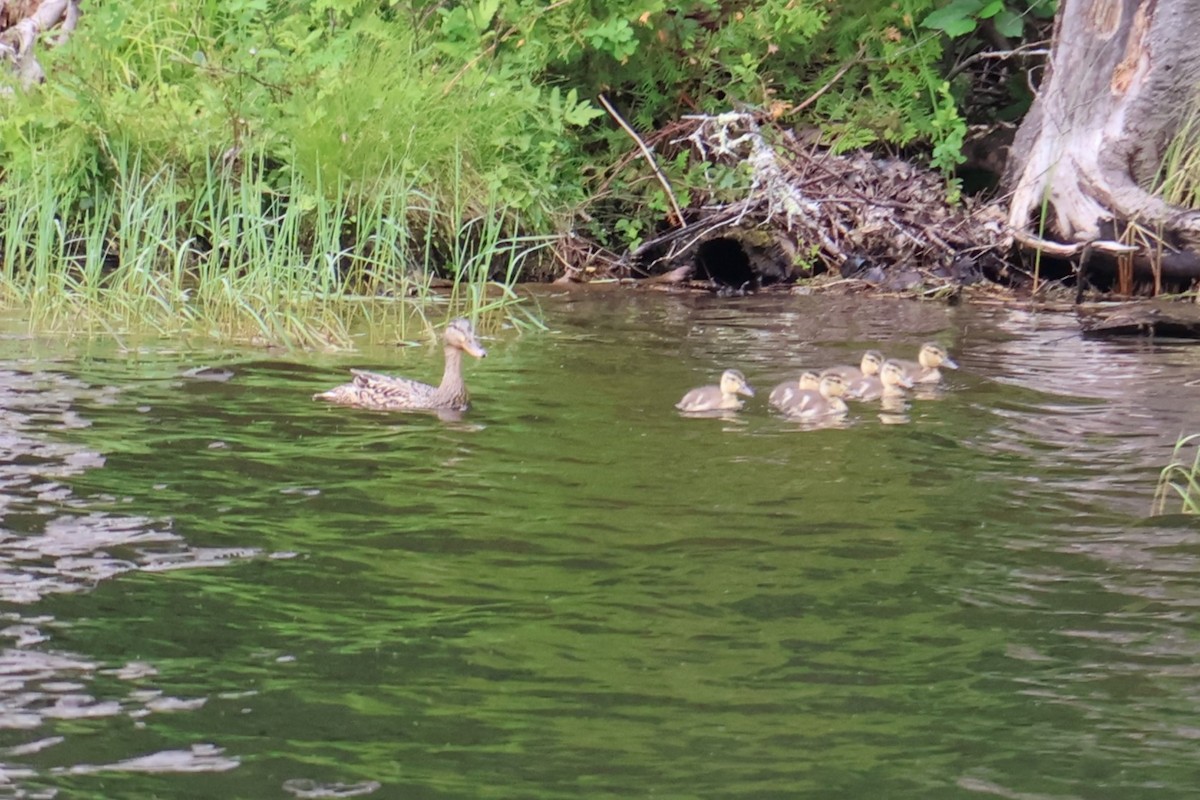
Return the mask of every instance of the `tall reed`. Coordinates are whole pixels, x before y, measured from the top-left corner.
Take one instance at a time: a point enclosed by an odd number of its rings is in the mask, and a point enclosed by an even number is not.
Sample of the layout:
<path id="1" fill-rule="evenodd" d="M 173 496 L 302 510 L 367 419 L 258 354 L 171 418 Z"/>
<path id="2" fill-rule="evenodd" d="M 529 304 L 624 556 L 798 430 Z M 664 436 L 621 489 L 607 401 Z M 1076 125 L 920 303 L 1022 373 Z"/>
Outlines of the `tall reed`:
<path id="1" fill-rule="evenodd" d="M 1184 112 L 1176 133 L 1168 144 L 1156 182 L 1151 189 L 1169 203 L 1189 208 L 1200 208 L 1200 102 L 1193 102 Z"/>
<path id="2" fill-rule="evenodd" d="M 516 223 L 499 203 L 467 198 L 456 184 L 437 196 L 422 191 L 396 169 L 369 188 L 347 182 L 327 187 L 292 173 L 270 173 L 262 157 L 246 156 L 232 164 L 210 158 L 196 178 L 161 167 L 151 169 L 134 148 L 113 147 L 109 153 L 110 174 L 92 197 L 80 197 L 64 188 L 49 169 L 9 175 L 0 184 L 0 235 L 3 239 L 0 302 L 25 310 L 36 327 L 75 331 L 149 332 L 326 348 L 349 347 L 356 338 L 407 337 L 413 323 L 425 328 L 452 315 L 533 321 L 527 313 L 514 311 L 520 299 L 513 288 L 525 262 L 549 244 L 549 238 L 512 235 Z M 449 278 L 446 288 L 434 288 L 438 275 Z"/>
<path id="3" fill-rule="evenodd" d="M 1190 514 L 1200 513 L 1200 447 L 1196 447 L 1194 455 L 1190 462 L 1184 456 L 1184 452 L 1194 445 L 1200 443 L 1200 433 L 1180 437 L 1175 446 L 1171 461 L 1161 472 L 1156 489 L 1153 510 L 1155 514 L 1165 513 L 1168 501 L 1174 495 L 1180 502 L 1180 512 Z"/>

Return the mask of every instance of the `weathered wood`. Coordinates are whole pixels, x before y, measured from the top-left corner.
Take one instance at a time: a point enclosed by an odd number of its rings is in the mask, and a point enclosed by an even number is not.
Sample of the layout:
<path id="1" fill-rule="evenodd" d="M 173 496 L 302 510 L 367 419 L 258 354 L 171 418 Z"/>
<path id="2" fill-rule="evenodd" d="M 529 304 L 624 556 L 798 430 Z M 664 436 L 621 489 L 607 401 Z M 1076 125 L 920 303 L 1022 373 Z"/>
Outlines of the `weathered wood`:
<path id="1" fill-rule="evenodd" d="M 1115 304 L 1086 304 L 1078 306 L 1077 311 L 1083 332 L 1091 336 L 1145 336 L 1152 335 L 1182 338 L 1200 338 L 1200 305 L 1159 299 Z"/>
<path id="2" fill-rule="evenodd" d="M 45 74 L 35 55 L 35 46 L 47 31 L 58 29 L 58 34 L 49 43 L 53 45 L 63 43 L 78 24 L 80 13 L 80 0 L 21 0 L 17 2 L 6 3 L 0 0 L 0 59 L 9 61 L 25 87 L 44 81 Z"/>
<path id="3" fill-rule="evenodd" d="M 1012 191 L 1008 222 L 1014 229 L 1039 229 L 1043 209 L 1047 212 L 1048 229 L 1063 242 L 1083 242 L 1104 238 L 1103 229 L 1122 231 L 1131 222 L 1150 235 L 1177 244 L 1179 252 L 1200 252 L 1200 213 L 1174 207 L 1142 188 L 1153 184 L 1168 145 L 1193 102 L 1200 79 L 1200 49 L 1194 43 L 1200 20 L 1200 0 L 1064 0 L 1060 6 L 1050 59 L 1042 89 L 1015 139 L 1005 182 Z M 1156 245 L 1146 242 L 1140 249 L 1153 260 Z"/>

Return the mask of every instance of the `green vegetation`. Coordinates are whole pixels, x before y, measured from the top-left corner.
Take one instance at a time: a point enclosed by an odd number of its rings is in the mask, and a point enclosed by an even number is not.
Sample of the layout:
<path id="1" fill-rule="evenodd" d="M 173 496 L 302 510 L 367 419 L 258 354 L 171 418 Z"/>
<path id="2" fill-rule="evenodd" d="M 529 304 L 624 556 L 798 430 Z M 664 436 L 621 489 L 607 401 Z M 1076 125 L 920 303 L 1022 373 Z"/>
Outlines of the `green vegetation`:
<path id="1" fill-rule="evenodd" d="M 1189 208 L 1200 208 L 1200 109 L 1194 104 L 1186 112 L 1177 132 L 1168 145 L 1155 187 L 1149 187 L 1169 203 Z"/>
<path id="2" fill-rule="evenodd" d="M 945 35 L 923 24 L 936 0 L 823 2 L 819 0 L 767 0 L 761 3 L 484 0 L 439 5 L 415 0 L 308 0 L 203 0 L 194 3 L 130 0 L 85 6 L 81 26 L 65 46 L 39 54 L 50 80 L 30 92 L 13 91 L 0 118 L 0 233 L 3 258 L 0 298 L 29 310 L 39 324 L 190 332 L 314 346 L 345 346 L 356 329 L 375 331 L 434 309 L 443 314 L 512 314 L 514 280 L 560 270 L 555 250 L 570 232 L 619 250 L 662 219 L 668 206 L 664 190 L 631 153 L 631 141 L 593 102 L 604 93 L 638 129 L 647 133 L 687 113 L 718 113 L 740 103 L 759 107 L 784 124 L 816 128 L 824 142 L 842 150 L 877 143 L 925 148 L 933 165 L 952 169 L 965 131 L 954 91 L 941 74 Z M 690 184 L 711 192 L 709 171 L 683 151 L 660 153 L 665 171 L 686 201 Z M 450 282 L 450 298 L 433 288 L 434 278 Z M 969 12 L 985 19 L 991 7 Z"/>
<path id="3" fill-rule="evenodd" d="M 1200 513 L 1200 447 L 1195 447 L 1200 441 L 1200 434 L 1193 434 L 1179 438 L 1173 451 L 1171 463 L 1162 470 L 1156 490 L 1153 513 L 1160 514 L 1166 511 L 1168 501 L 1173 495 L 1181 501 L 1180 509 L 1181 513 L 1196 514 Z M 1184 457 L 1187 450 L 1195 448 L 1195 452 L 1190 462 Z"/>

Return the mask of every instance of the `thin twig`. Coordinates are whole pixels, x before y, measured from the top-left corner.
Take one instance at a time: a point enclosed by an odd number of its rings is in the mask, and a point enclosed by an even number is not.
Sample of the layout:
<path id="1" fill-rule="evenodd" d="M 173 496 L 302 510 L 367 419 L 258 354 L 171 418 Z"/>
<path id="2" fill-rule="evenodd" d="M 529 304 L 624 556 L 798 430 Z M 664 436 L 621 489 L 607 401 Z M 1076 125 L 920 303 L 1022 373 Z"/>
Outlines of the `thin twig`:
<path id="1" fill-rule="evenodd" d="M 597 99 L 623 130 L 635 141 L 667 195 L 678 222 L 679 227 L 686 228 L 687 224 L 674 193 L 667 179 L 657 164 L 652 152 L 647 146 L 642 139 L 620 115 L 604 95 L 600 94 Z"/>
<path id="2" fill-rule="evenodd" d="M 970 65 L 977 61 L 991 59 L 1007 59 L 1019 56 L 1025 57 L 1034 56 L 1044 56 L 1049 54 L 1050 50 L 1044 47 L 1049 41 L 1040 41 L 1026 44 L 1011 50 L 999 51 L 989 51 L 977 53 L 965 59 L 953 67 L 949 72 L 946 79 L 950 80 L 962 72 Z"/>
<path id="3" fill-rule="evenodd" d="M 856 56 L 846 61 L 835 73 L 831 79 L 801 103 L 790 110 L 790 114 L 801 111 L 814 102 L 827 91 L 844 76 L 846 72 L 861 60 L 865 52 L 865 44 L 859 50 Z"/>

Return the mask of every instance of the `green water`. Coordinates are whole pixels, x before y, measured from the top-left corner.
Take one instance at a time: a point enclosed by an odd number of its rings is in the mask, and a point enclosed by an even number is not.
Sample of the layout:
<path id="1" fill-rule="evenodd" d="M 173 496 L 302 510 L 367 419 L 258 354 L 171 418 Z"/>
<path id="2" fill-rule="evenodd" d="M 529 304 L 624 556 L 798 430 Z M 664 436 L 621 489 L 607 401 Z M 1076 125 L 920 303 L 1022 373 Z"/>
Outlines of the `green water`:
<path id="1" fill-rule="evenodd" d="M 485 342 L 491 357 L 466 366 L 476 406 L 463 422 L 335 409 L 309 400 L 357 365 L 429 379 L 441 372 L 436 349 L 380 349 L 339 357 L 199 350 L 166 341 L 124 351 L 113 341 L 68 346 L 20 337 L 1 340 L 0 595 L 5 607 L 0 668 L 1 797 L 140 798 L 376 797 L 381 798 L 1194 798 L 1200 775 L 1200 524 L 1180 516 L 1148 517 L 1155 479 L 1179 433 L 1200 431 L 1200 351 L 1172 343 L 1082 341 L 1069 316 L 912 303 L 858 303 L 787 297 L 733 300 L 619 293 L 540 297 L 549 333 L 502 332 Z M 962 364 L 943 390 L 914 399 L 902 417 L 856 406 L 844 428 L 806 430 L 766 412 L 765 392 L 802 368 L 852 360 L 869 345 L 909 358 L 924 339 L 941 340 Z M 671 404 L 730 365 L 741 368 L 761 394 L 732 419 L 682 419 Z M 231 369 L 228 381 L 183 376 L 201 363 Z"/>

